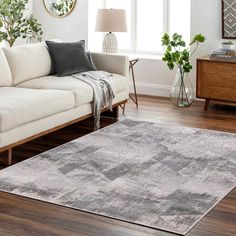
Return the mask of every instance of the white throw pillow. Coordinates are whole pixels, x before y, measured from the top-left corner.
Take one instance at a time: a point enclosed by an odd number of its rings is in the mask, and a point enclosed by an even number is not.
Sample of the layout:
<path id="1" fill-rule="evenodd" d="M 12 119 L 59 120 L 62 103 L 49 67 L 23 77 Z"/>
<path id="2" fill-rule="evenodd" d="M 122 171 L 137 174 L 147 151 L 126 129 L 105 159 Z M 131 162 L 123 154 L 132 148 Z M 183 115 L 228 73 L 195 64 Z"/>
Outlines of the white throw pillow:
<path id="1" fill-rule="evenodd" d="M 12 78 L 10 68 L 4 53 L 2 48 L 0 48 L 0 87 L 7 87 L 12 85 Z"/>
<path id="2" fill-rule="evenodd" d="M 52 71 L 52 67 L 53 69 L 51 58 L 47 48 L 45 42 L 40 43 L 23 45 L 10 48 L 4 48 L 4 51 L 11 70 L 13 83 L 15 85 L 22 82 L 39 77 L 49 75 Z"/>

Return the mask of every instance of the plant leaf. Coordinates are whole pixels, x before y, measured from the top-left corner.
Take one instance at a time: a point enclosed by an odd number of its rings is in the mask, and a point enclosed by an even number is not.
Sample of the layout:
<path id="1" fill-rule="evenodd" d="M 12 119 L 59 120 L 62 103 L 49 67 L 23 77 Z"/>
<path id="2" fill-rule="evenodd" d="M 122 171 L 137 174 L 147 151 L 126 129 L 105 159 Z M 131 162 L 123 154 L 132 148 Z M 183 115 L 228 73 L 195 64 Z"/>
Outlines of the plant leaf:
<path id="1" fill-rule="evenodd" d="M 203 43 L 205 41 L 205 37 L 201 34 L 197 34 L 199 35 L 196 35 L 190 44 L 190 46 L 197 42 L 199 43 Z"/>

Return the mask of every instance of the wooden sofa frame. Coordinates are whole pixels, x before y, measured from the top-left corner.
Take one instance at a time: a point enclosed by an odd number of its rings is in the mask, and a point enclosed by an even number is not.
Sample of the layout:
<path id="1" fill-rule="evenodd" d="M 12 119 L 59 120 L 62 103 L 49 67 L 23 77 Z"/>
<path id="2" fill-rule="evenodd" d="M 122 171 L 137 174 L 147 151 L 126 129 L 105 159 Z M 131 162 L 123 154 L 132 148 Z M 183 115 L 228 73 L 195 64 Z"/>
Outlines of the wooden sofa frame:
<path id="1" fill-rule="evenodd" d="M 8 166 L 12 165 L 12 149 L 16 147 L 21 145 L 38 138 L 66 127 L 76 123 L 87 119 L 93 117 L 93 115 L 92 113 L 87 115 L 71 121 L 58 126 L 50 129 L 46 131 L 40 133 L 14 143 L 1 148 L 0 149 L 0 153 L 7 151 L 8 155 L 7 156 L 7 164 Z M 118 119 L 119 115 L 119 107 L 126 104 L 128 100 L 125 100 L 113 105 L 113 110 L 111 113 L 111 117 Z M 104 112 L 108 111 L 108 108 L 105 108 L 101 111 Z"/>

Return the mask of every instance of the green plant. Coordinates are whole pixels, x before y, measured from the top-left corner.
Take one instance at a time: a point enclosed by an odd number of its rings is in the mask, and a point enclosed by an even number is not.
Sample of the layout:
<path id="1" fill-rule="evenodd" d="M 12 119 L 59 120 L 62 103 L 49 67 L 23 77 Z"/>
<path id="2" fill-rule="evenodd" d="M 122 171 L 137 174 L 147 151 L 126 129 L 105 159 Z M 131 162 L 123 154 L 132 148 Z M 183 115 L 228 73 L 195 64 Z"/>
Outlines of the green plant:
<path id="1" fill-rule="evenodd" d="M 58 16 L 63 16 L 68 14 L 73 7 L 74 2 L 72 1 L 74 0 L 62 0 L 58 3 L 52 3 L 53 8 L 57 11 Z"/>
<path id="2" fill-rule="evenodd" d="M 18 37 L 19 38 L 30 39 L 35 38 L 40 41 L 43 33 L 41 29 L 41 26 L 36 19 L 32 16 L 24 16 L 25 12 L 27 8 L 28 0 L 0 0 L 0 42 L 3 41 L 7 41 L 10 46 L 11 47 L 12 47 Z"/>
<path id="3" fill-rule="evenodd" d="M 191 71 L 192 67 L 190 60 L 192 55 L 195 53 L 200 43 L 202 43 L 205 41 L 205 37 L 201 34 L 199 34 L 194 37 L 192 41 L 189 45 L 189 47 L 186 47 L 186 42 L 182 39 L 182 35 L 175 33 L 171 38 L 166 32 L 162 38 L 162 45 L 166 47 L 166 50 L 163 59 L 167 64 L 170 70 L 173 70 L 176 65 L 179 69 L 183 70 L 183 74 L 185 72 L 187 73 Z M 191 53 L 190 48 L 190 47 L 195 44 L 196 48 Z"/>

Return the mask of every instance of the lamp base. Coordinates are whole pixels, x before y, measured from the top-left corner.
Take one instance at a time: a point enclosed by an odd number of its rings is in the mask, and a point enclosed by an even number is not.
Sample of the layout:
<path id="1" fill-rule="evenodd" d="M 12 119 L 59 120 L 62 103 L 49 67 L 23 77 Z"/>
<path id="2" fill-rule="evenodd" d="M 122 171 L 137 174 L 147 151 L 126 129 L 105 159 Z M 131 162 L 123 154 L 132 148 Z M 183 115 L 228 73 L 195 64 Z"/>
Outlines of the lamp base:
<path id="1" fill-rule="evenodd" d="M 111 33 L 107 33 L 104 38 L 103 43 L 103 52 L 106 53 L 118 53 L 118 41 L 116 35 L 110 32 Z"/>

